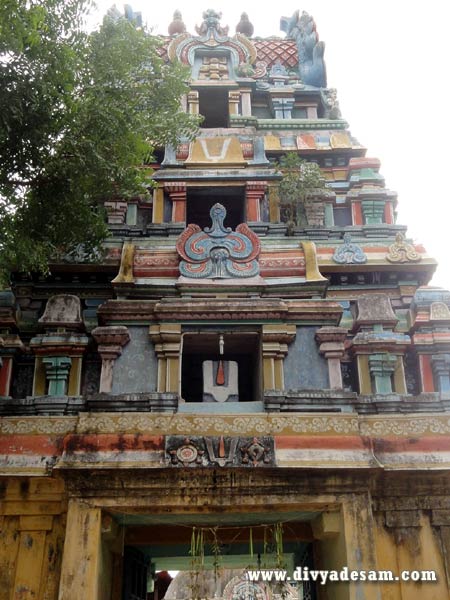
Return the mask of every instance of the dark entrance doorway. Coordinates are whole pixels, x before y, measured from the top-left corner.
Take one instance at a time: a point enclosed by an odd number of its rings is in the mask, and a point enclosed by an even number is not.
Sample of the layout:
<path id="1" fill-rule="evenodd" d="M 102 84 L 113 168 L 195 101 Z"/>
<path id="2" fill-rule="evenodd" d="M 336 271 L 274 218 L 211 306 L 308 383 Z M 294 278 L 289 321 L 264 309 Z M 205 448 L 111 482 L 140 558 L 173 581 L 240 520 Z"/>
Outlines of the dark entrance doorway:
<path id="1" fill-rule="evenodd" d="M 255 586 L 245 583 L 248 570 L 266 570 L 284 568 L 291 574 L 297 566 L 313 568 L 313 555 L 312 532 L 309 522 L 256 523 L 258 515 L 254 515 L 255 524 L 211 525 L 204 523 L 195 526 L 187 525 L 133 525 L 126 528 L 125 538 L 122 600 L 192 600 L 199 597 L 208 600 L 240 600 L 245 586 L 245 600 L 268 600 L 279 592 L 266 584 Z M 290 600 L 316 600 L 315 591 L 309 582 L 293 583 L 282 592 Z M 281 546 L 276 534 L 276 530 L 282 532 Z"/>

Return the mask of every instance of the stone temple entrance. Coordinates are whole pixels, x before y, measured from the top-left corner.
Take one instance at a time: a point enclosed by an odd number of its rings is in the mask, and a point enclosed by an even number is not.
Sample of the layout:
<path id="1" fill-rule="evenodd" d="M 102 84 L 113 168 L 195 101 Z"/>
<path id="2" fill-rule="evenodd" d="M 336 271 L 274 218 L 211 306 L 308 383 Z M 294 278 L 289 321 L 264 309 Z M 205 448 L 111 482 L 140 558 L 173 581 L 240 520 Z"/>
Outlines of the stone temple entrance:
<path id="1" fill-rule="evenodd" d="M 248 571 L 262 570 L 265 574 L 284 567 L 290 577 L 296 566 L 313 566 L 313 547 L 310 540 L 309 523 L 305 522 L 286 521 L 282 524 L 271 522 L 269 516 L 266 523 L 242 523 L 219 525 L 162 524 L 137 526 L 131 525 L 125 528 L 122 586 L 122 600 L 315 600 L 316 596 L 309 583 L 253 581 L 248 577 Z"/>

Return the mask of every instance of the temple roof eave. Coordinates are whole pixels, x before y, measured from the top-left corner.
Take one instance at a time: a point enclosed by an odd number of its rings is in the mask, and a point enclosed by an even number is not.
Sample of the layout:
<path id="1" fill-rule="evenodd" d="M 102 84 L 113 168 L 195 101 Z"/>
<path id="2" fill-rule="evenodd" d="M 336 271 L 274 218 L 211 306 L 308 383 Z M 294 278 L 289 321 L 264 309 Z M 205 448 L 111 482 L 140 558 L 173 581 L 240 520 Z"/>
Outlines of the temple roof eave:
<path id="1" fill-rule="evenodd" d="M 245 182 L 249 180 L 255 180 L 280 179 L 281 175 L 277 170 L 269 168 L 254 169 L 250 168 L 212 168 L 208 167 L 203 169 L 189 168 L 172 168 L 162 169 L 153 175 L 154 181 L 163 181 L 182 180 L 187 182 L 201 180 L 208 181 L 231 180 Z"/>

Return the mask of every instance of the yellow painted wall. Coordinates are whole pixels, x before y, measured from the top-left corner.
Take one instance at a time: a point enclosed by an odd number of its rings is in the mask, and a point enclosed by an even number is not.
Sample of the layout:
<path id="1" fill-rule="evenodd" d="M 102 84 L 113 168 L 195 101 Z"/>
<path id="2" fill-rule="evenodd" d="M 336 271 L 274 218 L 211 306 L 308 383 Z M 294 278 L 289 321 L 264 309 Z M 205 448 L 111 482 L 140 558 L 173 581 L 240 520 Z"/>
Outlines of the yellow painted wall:
<path id="1" fill-rule="evenodd" d="M 0 497 L 0 600 L 57 600 L 58 594 L 63 542 L 65 533 L 65 503 L 63 499 L 64 489 L 61 481 L 48 478 L 26 478 L 22 477 L 3 480 L 2 493 Z"/>
<path id="2" fill-rule="evenodd" d="M 63 480 L 50 477 L 5 477 L 0 483 L 0 600 L 77 600 L 82 597 L 91 600 L 120 600 L 119 590 L 121 569 L 119 562 L 123 533 L 107 513 L 81 499 L 71 499 L 68 512 Z M 418 527 L 385 527 L 385 514 L 372 515 L 370 498 L 367 493 L 342 495 L 340 504 L 313 525 L 316 568 L 340 570 L 344 566 L 354 569 L 373 569 L 392 570 L 397 573 L 403 570 L 435 570 L 439 580 L 435 583 L 336 583 L 317 587 L 319 600 L 442 600 L 450 598 L 445 560 L 446 537 L 449 527 L 431 526 L 428 513 L 422 513 Z"/>
<path id="3" fill-rule="evenodd" d="M 406 570 L 435 570 L 439 581 L 430 583 L 425 582 L 421 583 L 408 582 L 384 583 L 381 587 L 383 600 L 447 600 L 450 596 L 450 591 L 448 587 L 438 530 L 431 527 L 428 516 L 422 514 L 419 527 L 389 528 L 385 527 L 383 514 L 376 517 L 376 546 L 379 568 L 399 572 Z"/>

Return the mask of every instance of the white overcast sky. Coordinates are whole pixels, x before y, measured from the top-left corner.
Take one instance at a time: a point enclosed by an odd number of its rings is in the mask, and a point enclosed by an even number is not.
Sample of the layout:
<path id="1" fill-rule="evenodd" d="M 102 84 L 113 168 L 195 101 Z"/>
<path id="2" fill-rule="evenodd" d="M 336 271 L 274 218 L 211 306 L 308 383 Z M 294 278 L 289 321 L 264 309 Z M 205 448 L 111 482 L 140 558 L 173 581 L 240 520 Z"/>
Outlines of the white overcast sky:
<path id="1" fill-rule="evenodd" d="M 255 28 L 255 36 L 284 36 L 279 27 L 280 16 L 292 16 L 295 10 L 305 10 L 314 16 L 320 38 L 326 45 L 325 55 L 329 87 L 336 87 L 343 116 L 349 123 L 351 132 L 367 149 L 367 157 L 379 157 L 387 188 L 397 191 L 399 198 L 398 223 L 408 224 L 408 235 L 416 241 L 421 242 L 440 264 L 432 283 L 450 289 L 450 163 L 448 153 L 450 141 L 450 2 L 446 0 L 409 0 L 376 0 L 321 0 L 270 2 L 251 0 L 239 2 L 204 0 L 150 2 L 141 0 L 127 0 L 134 10 L 142 12 L 144 21 L 157 33 L 165 34 L 175 9 L 180 9 L 188 31 L 195 33 L 194 26 L 201 23 L 203 11 L 210 7 L 222 12 L 222 25 L 230 25 L 230 35 L 234 32 L 242 11 L 246 11 Z M 107 0 L 97 0 L 98 14 L 102 14 L 113 4 Z M 117 1 L 117 7 L 122 10 L 123 4 Z"/>

